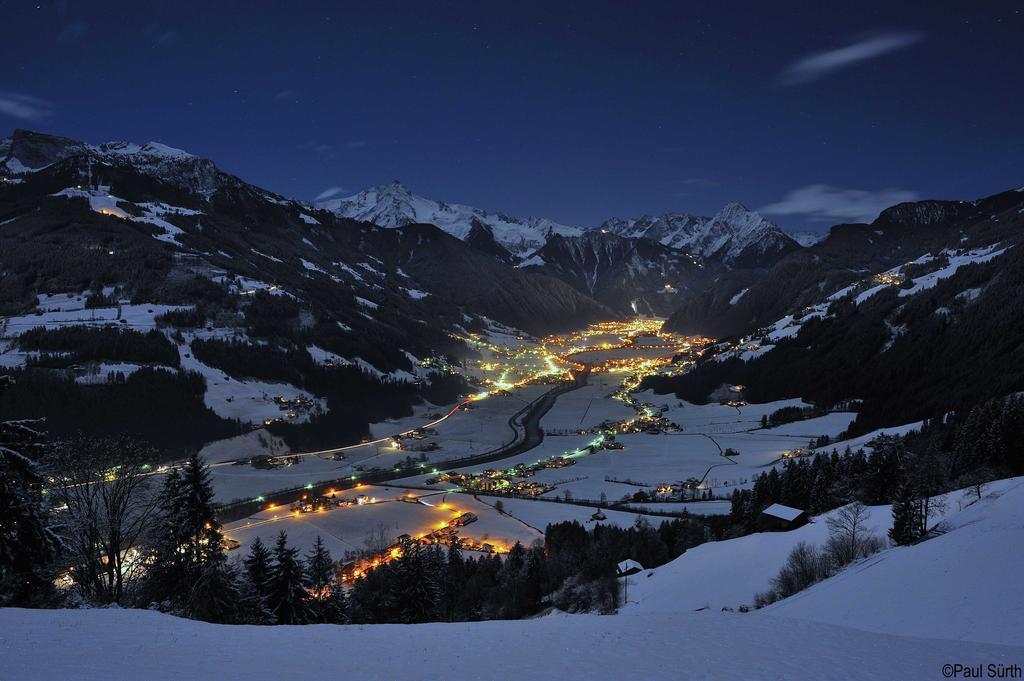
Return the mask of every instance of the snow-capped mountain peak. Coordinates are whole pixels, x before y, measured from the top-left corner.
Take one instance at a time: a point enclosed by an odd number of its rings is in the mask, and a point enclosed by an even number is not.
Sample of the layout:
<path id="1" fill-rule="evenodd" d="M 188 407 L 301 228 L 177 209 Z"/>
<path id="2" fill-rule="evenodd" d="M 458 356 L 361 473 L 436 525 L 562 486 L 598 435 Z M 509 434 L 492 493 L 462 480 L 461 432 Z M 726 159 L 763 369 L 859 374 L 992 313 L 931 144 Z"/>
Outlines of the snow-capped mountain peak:
<path id="1" fill-rule="evenodd" d="M 127 167 L 170 183 L 203 197 L 208 198 L 217 190 L 227 185 L 239 183 L 237 179 L 222 171 L 211 161 L 159 142 L 136 143 L 128 141 L 116 141 L 95 145 L 68 138 L 26 130 L 16 129 L 11 137 L 0 140 L 0 170 L 15 174 L 34 172 L 69 158 L 86 156 L 94 161 L 112 166 Z"/>
<path id="2" fill-rule="evenodd" d="M 800 247 L 796 242 L 771 221 L 741 204 L 734 202 L 726 205 L 713 217 L 671 212 L 658 216 L 644 216 L 633 219 L 611 219 L 600 225 L 599 229 L 622 236 L 647 238 L 710 260 L 718 260 L 728 266 L 758 266 L 769 264 L 785 253 Z"/>
<path id="3" fill-rule="evenodd" d="M 572 236 L 581 234 L 583 230 L 542 218 L 520 218 L 463 205 L 433 200 L 414 194 L 400 182 L 396 181 L 370 188 L 349 197 L 323 201 L 316 204 L 318 208 L 328 210 L 339 216 L 373 223 L 382 227 L 395 228 L 414 223 L 432 224 L 460 239 L 466 240 L 475 227 L 489 229 L 496 242 L 511 253 L 521 257 L 541 247 L 552 234 Z"/>

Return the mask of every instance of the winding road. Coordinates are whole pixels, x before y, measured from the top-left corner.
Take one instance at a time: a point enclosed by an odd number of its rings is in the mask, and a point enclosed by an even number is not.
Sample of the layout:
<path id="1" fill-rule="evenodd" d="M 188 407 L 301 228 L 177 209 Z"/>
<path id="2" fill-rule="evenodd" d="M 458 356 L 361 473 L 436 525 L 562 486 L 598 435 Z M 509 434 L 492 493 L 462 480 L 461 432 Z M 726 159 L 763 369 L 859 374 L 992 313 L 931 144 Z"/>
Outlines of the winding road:
<path id="1" fill-rule="evenodd" d="M 512 440 L 497 448 L 480 454 L 432 463 L 432 470 L 443 471 L 500 460 L 526 452 L 540 445 L 545 436 L 539 422 L 554 405 L 560 395 L 583 387 L 589 380 L 590 368 L 574 373 L 574 381 L 559 384 L 539 397 L 508 419 L 508 424 L 515 434 Z M 329 489 L 339 490 L 350 489 L 361 484 L 377 484 L 409 476 L 411 472 L 390 469 L 360 473 L 358 478 L 351 476 L 339 479 L 318 482 L 310 488 L 300 487 L 264 495 L 261 501 L 245 501 L 223 505 L 220 510 L 220 522 L 225 523 L 240 519 L 264 509 L 266 505 L 280 505 L 289 504 L 308 494 L 319 496 Z M 453 415 L 466 401 L 451 410 L 448 414 L 433 423 L 437 423 Z M 308 455 L 341 451 L 345 448 L 304 453 Z M 348 448 L 368 445 L 373 443 L 361 443 Z M 216 465 L 226 465 L 234 462 L 221 462 Z"/>

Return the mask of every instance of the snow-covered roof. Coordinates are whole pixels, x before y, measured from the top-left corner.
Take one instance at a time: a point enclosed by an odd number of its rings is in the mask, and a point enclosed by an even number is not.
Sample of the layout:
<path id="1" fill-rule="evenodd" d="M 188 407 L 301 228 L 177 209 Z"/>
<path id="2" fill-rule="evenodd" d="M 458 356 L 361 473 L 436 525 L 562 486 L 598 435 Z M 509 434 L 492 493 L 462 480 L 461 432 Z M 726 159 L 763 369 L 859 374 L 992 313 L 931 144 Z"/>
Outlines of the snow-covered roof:
<path id="1" fill-rule="evenodd" d="M 617 568 L 620 574 L 632 571 L 639 571 L 644 569 L 643 566 L 633 559 L 626 559 L 618 563 Z"/>
<path id="2" fill-rule="evenodd" d="M 788 521 L 793 521 L 803 513 L 803 510 L 790 507 L 781 504 L 775 503 L 764 510 L 762 513 Z"/>

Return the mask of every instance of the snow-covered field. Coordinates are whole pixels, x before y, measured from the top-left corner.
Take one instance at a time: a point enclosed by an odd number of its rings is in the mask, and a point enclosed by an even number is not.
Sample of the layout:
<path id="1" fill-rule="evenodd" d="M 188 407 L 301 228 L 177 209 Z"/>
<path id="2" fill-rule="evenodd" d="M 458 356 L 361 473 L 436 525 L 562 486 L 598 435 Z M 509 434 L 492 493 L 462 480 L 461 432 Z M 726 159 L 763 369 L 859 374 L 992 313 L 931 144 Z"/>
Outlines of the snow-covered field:
<path id="1" fill-rule="evenodd" d="M 730 681 L 772 680 L 815 681 L 940 679 L 945 663 L 1010 665 L 1024 661 L 1024 647 L 901 637 L 800 620 L 720 613 L 666 613 L 616 616 L 554 615 L 532 620 L 445 624 L 346 626 L 228 626 L 189 621 L 156 612 L 118 609 L 45 611 L 0 609 L 0 650 L 5 678 L 41 681 L 123 681 L 234 680 L 306 678 L 322 679 L 345 678 L 363 681 L 531 679 L 644 679 Z"/>
<path id="2" fill-rule="evenodd" d="M 596 374 L 591 377 L 588 385 L 560 396 L 555 404 L 543 419 L 543 425 L 546 431 L 573 431 L 597 426 L 606 420 L 620 421 L 635 417 L 635 411 L 625 403 L 610 398 L 610 394 L 619 386 L 621 380 L 609 374 Z"/>
<path id="3" fill-rule="evenodd" d="M 503 513 L 493 508 L 498 499 L 454 492 L 432 491 L 391 486 L 367 485 L 337 492 L 339 498 L 353 499 L 363 494 L 375 502 L 304 514 L 295 514 L 286 507 L 261 512 L 243 520 L 227 524 L 225 533 L 242 544 L 240 553 L 244 553 L 248 544 L 257 536 L 269 545 L 282 529 L 288 534 L 290 542 L 304 551 L 311 547 L 319 534 L 337 559 L 347 551 L 361 549 L 369 532 L 383 525 L 388 540 L 392 541 L 401 534 L 420 535 L 438 528 L 439 523 L 467 511 L 476 514 L 479 520 L 459 529 L 459 536 L 506 547 L 518 541 L 526 545 L 542 538 L 547 524 L 575 520 L 590 528 L 598 522 L 623 527 L 631 527 L 642 514 L 636 510 L 622 511 L 604 510 L 605 519 L 596 521 L 591 517 L 596 509 L 579 505 L 536 500 L 502 499 Z M 399 500 L 407 494 L 414 494 L 422 503 L 410 503 Z M 665 518 L 650 516 L 649 521 L 656 525 Z"/>
<path id="4" fill-rule="evenodd" d="M 467 495 L 433 493 L 389 487 L 366 486 L 338 493 L 341 498 L 353 498 L 365 494 L 376 502 L 350 506 L 315 513 L 293 514 L 286 507 L 262 512 L 244 520 L 229 524 L 225 529 L 226 534 L 242 544 L 240 553 L 246 552 L 248 544 L 258 536 L 267 544 L 271 544 L 281 530 L 287 533 L 291 544 L 306 552 L 319 534 L 335 558 L 340 559 L 348 551 L 365 549 L 365 541 L 369 533 L 382 525 L 388 541 L 392 542 L 401 534 L 422 535 L 438 528 L 440 524 L 464 512 L 473 512 L 479 520 L 459 529 L 460 536 L 507 547 L 520 540 L 525 546 L 542 537 L 541 533 L 509 516 L 502 515 L 491 507 Z M 423 503 L 409 503 L 397 500 L 407 492 L 422 496 Z"/>

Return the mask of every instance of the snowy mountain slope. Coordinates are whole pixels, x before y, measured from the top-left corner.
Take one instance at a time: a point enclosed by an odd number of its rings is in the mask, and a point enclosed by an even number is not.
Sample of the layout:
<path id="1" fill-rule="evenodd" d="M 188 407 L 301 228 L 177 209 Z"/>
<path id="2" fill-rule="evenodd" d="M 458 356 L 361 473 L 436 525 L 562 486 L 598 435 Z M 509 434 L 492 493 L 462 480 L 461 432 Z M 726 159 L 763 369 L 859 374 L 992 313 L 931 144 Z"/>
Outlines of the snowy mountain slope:
<path id="1" fill-rule="evenodd" d="M 16 128 L 11 138 L 0 139 L 0 171 L 13 174 L 34 173 L 66 159 L 78 156 L 88 157 L 102 164 L 128 169 L 154 177 L 206 199 L 221 188 L 242 186 L 241 180 L 220 170 L 213 162 L 158 142 L 140 144 L 124 141 L 117 141 L 94 145 L 71 139 Z M 265 196 L 283 202 L 285 199 L 264 191 Z M 97 177 L 103 173 L 97 168 Z"/>
<path id="2" fill-rule="evenodd" d="M 790 598 L 747 617 L 778 616 L 819 621 L 898 635 L 1010 644 L 1019 641 L 1019 632 L 1024 622 L 1024 603 L 1019 599 L 1015 568 L 1024 560 L 1024 545 L 1019 541 L 1024 524 L 1024 477 L 993 482 L 983 500 L 960 511 L 959 506 L 969 502 L 960 491 L 945 495 L 947 533 L 914 546 L 890 548 Z M 829 534 L 823 515 L 794 531 L 759 533 L 725 541 L 702 544 L 662 567 L 640 573 L 630 579 L 629 603 L 622 611 L 628 614 L 681 612 L 750 605 L 756 592 L 765 591 L 795 545 L 801 541 L 823 546 Z M 869 507 L 868 530 L 883 538 L 891 525 L 890 506 Z"/>
<path id="3" fill-rule="evenodd" d="M 789 236 L 800 245 L 806 248 L 812 246 L 828 237 L 827 232 L 799 231 L 801 232 L 790 232 Z"/>
<path id="4" fill-rule="evenodd" d="M 414 194 L 397 180 L 390 183 L 371 188 L 349 197 L 318 202 L 317 207 L 331 211 L 335 215 L 372 223 L 379 226 L 393 228 L 415 223 L 432 224 L 460 239 L 467 240 L 474 227 L 488 229 L 496 242 L 513 254 L 523 256 L 538 248 L 553 234 L 573 236 L 583 232 L 579 228 L 563 225 L 544 218 L 519 218 L 458 204 L 440 202 Z"/>
<path id="5" fill-rule="evenodd" d="M 553 235 L 543 246 L 520 264 L 521 268 L 554 276 L 611 307 L 624 313 L 669 314 L 674 310 L 679 291 L 695 286 L 703 287 L 713 275 L 712 268 L 706 268 L 692 256 L 645 238 L 630 238 L 589 230 L 580 236 Z"/>
<path id="6" fill-rule="evenodd" d="M 150 611 L 109 609 L 85 610 L 38 610 L 4 609 L 0 611 L 4 673 L 13 679 L 97 681 L 236 680 L 298 678 L 353 678 L 363 681 L 441 679 L 665 679 L 698 678 L 713 681 L 744 681 L 770 679 L 818 681 L 938 678 L 944 661 L 975 665 L 1020 663 L 1024 647 L 919 639 L 879 634 L 806 621 L 716 613 L 682 613 L 635 616 L 555 615 L 532 620 L 392 625 L 226 626 L 186 620 Z M 780 632 L 798 645 L 781 645 Z M 40 651 L 60 651 L 47 656 Z"/>
<path id="7" fill-rule="evenodd" d="M 659 216 L 644 216 L 633 219 L 611 219 L 600 225 L 599 230 L 623 236 L 648 238 L 709 260 L 717 260 L 730 267 L 760 267 L 770 265 L 787 253 L 801 248 L 797 242 L 768 219 L 738 203 L 729 203 L 714 217 L 698 216 L 685 213 L 669 213 Z"/>
<path id="8" fill-rule="evenodd" d="M 680 307 L 667 324 L 667 328 L 684 333 L 702 333 L 718 337 L 742 334 L 821 301 L 824 297 L 873 273 L 880 273 L 897 266 L 911 263 L 922 254 L 948 252 L 985 246 L 1001 241 L 1017 241 L 1024 218 L 1024 193 L 1013 190 L 971 201 L 924 201 L 898 205 L 884 210 L 872 224 L 845 224 L 832 227 L 825 238 L 809 247 L 793 250 L 764 271 L 736 270 L 726 273 L 699 295 L 680 297 Z M 730 303 L 732 297 L 745 288 L 748 292 L 735 303 Z"/>
<path id="9" fill-rule="evenodd" d="M 946 533 L 915 545 L 889 549 L 764 610 L 764 614 L 830 623 L 884 633 L 1019 645 L 1024 624 L 1024 599 L 1020 595 L 1019 570 L 1024 560 L 1024 479 L 1018 478 L 993 484 L 981 499 L 959 512 L 949 513 L 943 523 Z M 970 503 L 959 495 L 953 495 L 948 504 Z"/>

